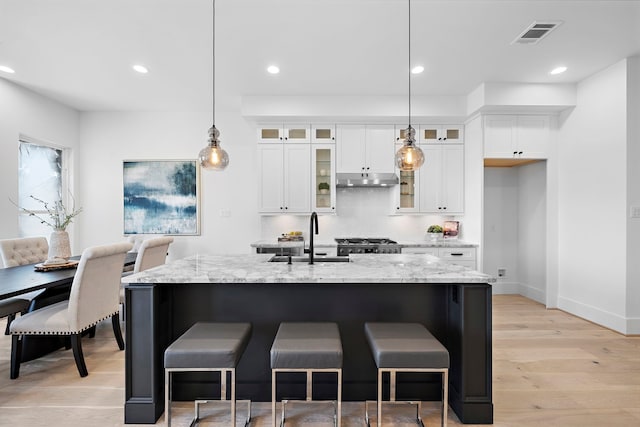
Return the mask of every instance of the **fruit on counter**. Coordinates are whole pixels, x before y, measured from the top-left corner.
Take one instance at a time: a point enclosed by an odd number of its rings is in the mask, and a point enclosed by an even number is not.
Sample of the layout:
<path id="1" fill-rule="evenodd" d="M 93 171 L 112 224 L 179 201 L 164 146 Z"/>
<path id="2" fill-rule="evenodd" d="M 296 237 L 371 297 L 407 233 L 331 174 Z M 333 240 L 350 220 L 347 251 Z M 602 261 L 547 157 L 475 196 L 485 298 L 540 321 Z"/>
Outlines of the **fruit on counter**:
<path id="1" fill-rule="evenodd" d="M 443 228 L 439 225 L 432 225 L 428 227 L 427 232 L 430 233 L 441 233 L 443 232 Z"/>

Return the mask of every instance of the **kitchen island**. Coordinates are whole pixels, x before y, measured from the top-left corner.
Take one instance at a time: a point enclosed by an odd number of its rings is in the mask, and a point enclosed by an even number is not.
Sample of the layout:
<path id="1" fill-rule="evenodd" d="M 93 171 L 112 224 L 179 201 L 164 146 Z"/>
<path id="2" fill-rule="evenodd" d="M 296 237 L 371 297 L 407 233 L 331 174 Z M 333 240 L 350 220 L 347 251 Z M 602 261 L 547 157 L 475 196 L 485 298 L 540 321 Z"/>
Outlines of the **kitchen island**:
<path id="1" fill-rule="evenodd" d="M 125 423 L 155 423 L 164 410 L 163 353 L 167 346 L 197 321 L 249 321 L 253 327 L 251 340 L 237 368 L 237 396 L 255 401 L 271 401 L 269 351 L 279 323 L 283 321 L 333 321 L 339 325 L 344 351 L 343 376 L 343 400 L 348 401 L 374 400 L 376 395 L 376 369 L 364 335 L 364 323 L 368 321 L 417 322 L 424 324 L 447 348 L 450 354 L 450 405 L 463 423 L 493 423 L 491 370 L 491 277 L 456 265 L 448 264 L 431 255 L 350 255 L 350 262 L 325 263 L 316 258 L 317 264 L 269 262 L 273 254 L 227 256 L 197 255 L 127 277 L 126 296 L 126 374 Z M 213 397 L 220 389 L 214 375 L 189 373 L 175 379 L 174 396 L 177 400 Z M 398 398 L 439 399 L 439 376 L 408 374 L 398 377 Z M 291 376 L 278 389 L 278 398 L 304 395 L 305 379 Z M 331 398 L 332 381 L 319 376 L 314 382 L 314 397 Z"/>

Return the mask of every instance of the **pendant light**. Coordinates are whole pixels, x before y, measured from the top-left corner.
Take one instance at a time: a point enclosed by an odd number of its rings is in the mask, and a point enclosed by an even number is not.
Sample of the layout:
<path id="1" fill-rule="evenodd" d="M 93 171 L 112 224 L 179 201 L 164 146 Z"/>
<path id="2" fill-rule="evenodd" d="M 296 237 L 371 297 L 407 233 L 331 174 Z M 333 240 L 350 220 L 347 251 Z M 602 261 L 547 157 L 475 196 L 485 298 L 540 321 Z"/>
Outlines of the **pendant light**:
<path id="1" fill-rule="evenodd" d="M 199 152 L 199 161 L 202 168 L 209 170 L 215 170 L 220 171 L 225 169 L 229 163 L 229 157 L 226 151 L 220 147 L 220 141 L 218 138 L 220 133 L 215 126 L 215 0 L 213 0 L 213 15 L 212 24 L 213 42 L 212 55 L 213 73 L 212 108 L 212 120 L 213 124 L 207 133 L 209 134 L 208 145 Z"/>
<path id="2" fill-rule="evenodd" d="M 396 153 L 396 164 L 400 171 L 414 171 L 420 168 L 424 162 L 424 155 L 421 149 L 416 145 L 415 134 L 415 130 L 411 125 L 411 0 L 408 0 L 408 54 L 409 63 L 408 66 L 408 75 L 409 73 L 408 86 L 409 90 L 408 127 L 405 131 L 405 139 L 401 148 Z"/>

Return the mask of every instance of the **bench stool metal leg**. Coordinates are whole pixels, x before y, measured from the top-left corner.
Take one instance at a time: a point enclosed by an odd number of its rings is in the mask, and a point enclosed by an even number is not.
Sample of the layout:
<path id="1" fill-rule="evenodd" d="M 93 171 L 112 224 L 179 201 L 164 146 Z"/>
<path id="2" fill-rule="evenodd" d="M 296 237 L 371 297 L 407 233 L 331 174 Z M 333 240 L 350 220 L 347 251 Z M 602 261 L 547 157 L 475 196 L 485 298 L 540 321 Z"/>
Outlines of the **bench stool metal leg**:
<path id="1" fill-rule="evenodd" d="M 448 393 L 448 368 L 436 369 L 418 368 L 414 369 L 408 368 L 396 369 L 378 368 L 377 391 L 377 426 L 382 427 L 382 404 L 397 404 L 416 405 L 416 423 L 420 426 L 425 427 L 421 415 L 421 401 L 396 401 L 396 373 L 401 372 L 417 372 L 422 373 L 427 372 L 442 373 L 442 384 L 441 397 L 442 401 L 441 416 L 441 427 L 447 427 Z M 383 373 L 389 373 L 390 377 L 390 390 L 389 401 L 383 401 Z M 365 401 L 365 421 L 367 426 L 370 427 L 371 421 L 369 414 L 369 401 Z"/>
<path id="2" fill-rule="evenodd" d="M 172 374 L 176 372 L 219 372 L 221 377 L 221 393 L 220 402 L 229 400 L 231 415 L 231 425 L 236 427 L 236 403 L 247 403 L 247 415 L 244 425 L 245 427 L 249 425 L 251 421 L 251 400 L 246 400 L 236 401 L 235 390 L 235 369 L 221 369 L 181 368 L 167 368 L 165 371 L 165 400 L 166 422 L 167 427 L 171 426 L 172 378 Z M 200 405 L 210 402 L 210 399 L 196 399 L 194 405 L 194 417 L 189 425 L 194 426 L 200 421 Z M 228 388 L 226 379 L 228 374 L 230 375 L 230 400 L 227 395 Z"/>
<path id="3" fill-rule="evenodd" d="M 173 388 L 172 379 L 173 374 L 177 372 L 217 372 L 220 376 L 220 401 L 230 401 L 230 415 L 232 427 L 236 427 L 236 367 L 248 343 L 251 331 L 251 325 L 247 323 L 197 322 L 172 343 L 165 351 L 164 356 L 165 378 L 165 398 L 166 426 L 171 426 L 171 408 Z M 207 403 L 209 399 L 201 398 L 195 400 L 194 415 L 191 425 L 197 424 L 200 419 L 200 405 Z M 248 400 L 248 411 L 245 426 L 251 422 L 251 402 Z"/>
<path id="4" fill-rule="evenodd" d="M 312 369 L 298 369 L 286 368 L 280 369 L 274 368 L 272 371 L 272 426 L 275 427 L 278 425 L 281 427 L 285 426 L 286 414 L 286 404 L 296 400 L 286 399 L 281 399 L 281 416 L 280 423 L 276 424 L 276 407 L 277 373 L 283 372 L 284 373 L 298 372 L 306 374 L 306 396 L 305 403 L 326 403 L 327 401 L 312 400 L 312 374 L 318 372 L 332 372 L 337 374 L 337 397 L 335 401 L 331 401 L 334 407 L 334 427 L 341 427 L 342 392 L 342 369 L 338 368 Z"/>

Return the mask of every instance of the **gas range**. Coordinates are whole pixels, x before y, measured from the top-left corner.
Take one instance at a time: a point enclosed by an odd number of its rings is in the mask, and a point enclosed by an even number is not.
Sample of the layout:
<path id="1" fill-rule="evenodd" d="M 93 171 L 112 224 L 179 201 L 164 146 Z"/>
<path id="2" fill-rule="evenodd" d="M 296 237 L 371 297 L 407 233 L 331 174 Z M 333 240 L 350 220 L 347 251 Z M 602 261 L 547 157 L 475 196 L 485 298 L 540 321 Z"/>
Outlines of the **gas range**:
<path id="1" fill-rule="evenodd" d="M 345 256 L 351 254 L 364 254 L 368 253 L 379 254 L 394 254 L 401 253 L 401 248 L 397 243 L 397 242 L 387 238 L 337 238 L 334 240 L 338 243 L 337 250 L 338 256 Z"/>

